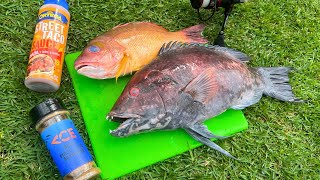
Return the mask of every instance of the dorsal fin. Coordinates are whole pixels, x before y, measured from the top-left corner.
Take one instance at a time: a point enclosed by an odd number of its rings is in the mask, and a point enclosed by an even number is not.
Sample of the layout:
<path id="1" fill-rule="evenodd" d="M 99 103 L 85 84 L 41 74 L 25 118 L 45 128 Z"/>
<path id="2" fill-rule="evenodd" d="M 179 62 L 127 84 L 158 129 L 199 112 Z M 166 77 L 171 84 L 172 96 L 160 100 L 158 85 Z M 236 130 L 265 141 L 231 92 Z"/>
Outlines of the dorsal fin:
<path id="1" fill-rule="evenodd" d="M 163 44 L 163 45 L 159 51 L 158 55 L 160 55 L 164 53 L 172 50 L 177 49 L 188 47 L 193 47 L 195 46 L 200 47 L 204 47 L 210 49 L 211 49 L 214 51 L 225 55 L 238 60 L 242 62 L 249 62 L 250 58 L 245 54 L 241 52 L 230 48 L 218 46 L 218 45 L 201 44 L 195 43 L 184 43 L 175 41 L 171 41 L 168 43 Z"/>
<path id="2" fill-rule="evenodd" d="M 199 46 L 211 48 L 212 48 L 216 47 L 208 44 L 189 43 L 187 43 L 175 41 L 171 41 L 168 43 L 164 43 L 160 49 L 158 55 L 160 55 L 166 52 L 176 49 L 178 49 L 186 47 L 190 47 Z"/>
<path id="3" fill-rule="evenodd" d="M 240 62 L 245 62 L 245 63 L 250 61 L 250 57 L 245 54 L 244 53 L 230 48 L 218 46 L 215 46 L 215 51 L 219 52 L 228 56 L 236 59 L 242 61 Z"/>
<path id="4" fill-rule="evenodd" d="M 177 49 L 184 47 L 185 47 L 186 44 L 181 42 L 175 41 L 171 41 L 168 43 L 164 43 L 160 49 L 158 55 L 160 55 L 164 53 L 172 50 Z"/>

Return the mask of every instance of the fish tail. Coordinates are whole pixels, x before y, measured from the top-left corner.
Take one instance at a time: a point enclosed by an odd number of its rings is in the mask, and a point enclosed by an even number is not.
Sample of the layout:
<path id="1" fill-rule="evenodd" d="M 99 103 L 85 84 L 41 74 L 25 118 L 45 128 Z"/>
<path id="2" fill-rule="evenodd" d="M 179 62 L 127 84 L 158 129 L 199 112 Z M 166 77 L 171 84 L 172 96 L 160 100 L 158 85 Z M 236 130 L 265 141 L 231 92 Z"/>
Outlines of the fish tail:
<path id="1" fill-rule="evenodd" d="M 190 44 L 191 42 L 196 43 L 208 43 L 208 39 L 207 41 L 202 35 L 202 33 L 206 26 L 205 24 L 200 24 L 198 25 L 192 26 L 181 30 L 180 32 L 182 32 L 187 38 L 187 40 Z"/>
<path id="2" fill-rule="evenodd" d="M 292 87 L 289 83 L 289 79 L 288 75 L 291 70 L 292 72 L 292 68 L 286 67 L 271 67 L 269 68 L 263 67 L 257 69 L 260 74 L 262 75 L 263 79 L 265 85 L 264 92 L 265 95 L 273 97 L 282 101 L 295 102 L 304 102 L 304 101 L 295 97 L 292 91 Z"/>

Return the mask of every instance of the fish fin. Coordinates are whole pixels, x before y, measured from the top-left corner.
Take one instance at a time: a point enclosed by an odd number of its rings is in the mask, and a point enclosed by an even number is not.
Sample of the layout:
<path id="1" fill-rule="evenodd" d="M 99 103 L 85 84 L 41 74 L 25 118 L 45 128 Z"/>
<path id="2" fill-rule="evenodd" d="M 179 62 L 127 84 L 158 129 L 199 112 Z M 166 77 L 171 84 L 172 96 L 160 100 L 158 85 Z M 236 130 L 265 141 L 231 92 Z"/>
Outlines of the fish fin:
<path id="1" fill-rule="evenodd" d="M 183 92 L 190 94 L 193 98 L 195 100 L 205 104 L 210 100 L 210 97 L 213 97 L 216 92 L 218 86 L 214 76 L 214 72 L 213 68 L 209 68 L 204 71 L 188 83 L 187 86 L 182 89 Z"/>
<path id="2" fill-rule="evenodd" d="M 171 41 L 168 43 L 164 43 L 160 49 L 158 53 L 158 55 L 160 55 L 166 52 L 176 49 L 178 49 L 185 46 L 185 43 L 180 42 L 176 41 Z"/>
<path id="3" fill-rule="evenodd" d="M 115 76 L 117 81 L 118 77 L 125 75 L 126 72 L 130 65 L 130 58 L 125 52 L 124 55 L 122 59 L 119 64 L 120 64 L 120 65 L 117 72 L 115 73 L 117 74 Z"/>
<path id="4" fill-rule="evenodd" d="M 295 102 L 304 102 L 306 101 L 296 98 L 293 93 L 291 85 L 288 83 L 289 81 L 288 73 L 292 70 L 292 68 L 286 67 L 271 67 L 269 68 L 265 67 L 264 67 L 257 68 L 258 71 L 261 75 L 263 79 L 265 85 L 264 94 L 273 97 L 282 101 Z"/>
<path id="5" fill-rule="evenodd" d="M 210 138 L 221 139 L 225 139 L 229 137 L 230 136 L 220 136 L 212 134 L 208 129 L 206 125 L 198 123 L 188 128 L 190 129 L 204 137 L 207 138 L 212 139 Z"/>
<path id="6" fill-rule="evenodd" d="M 213 149 L 214 149 L 227 156 L 233 159 L 238 160 L 238 159 L 233 156 L 228 152 L 222 148 L 218 145 L 213 142 L 209 139 L 205 137 L 204 137 L 191 129 L 187 128 L 184 130 L 196 140 L 208 146 Z"/>
<path id="7" fill-rule="evenodd" d="M 228 56 L 235 59 L 240 60 L 242 62 L 246 63 L 250 61 L 250 57 L 245 54 L 244 53 L 230 48 L 218 46 L 216 45 L 212 47 L 214 50 L 215 51 Z"/>
<path id="8" fill-rule="evenodd" d="M 163 44 L 159 51 L 158 55 L 160 55 L 169 51 L 177 49 L 181 49 L 187 47 L 193 47 L 197 46 L 200 47 L 204 47 L 213 49 L 218 46 L 214 46 L 207 44 L 190 43 L 181 42 L 177 41 L 171 41 L 167 43 L 165 43 Z"/>
<path id="9" fill-rule="evenodd" d="M 244 53 L 230 48 L 218 46 L 218 45 L 201 44 L 195 43 L 186 43 L 175 41 L 171 41 L 168 43 L 163 44 L 159 51 L 158 55 L 160 55 L 164 53 L 172 50 L 177 49 L 188 47 L 204 47 L 210 49 L 211 49 L 216 52 L 230 57 L 230 58 L 238 60 L 245 63 L 250 61 L 250 57 L 245 54 Z"/>
<path id="10" fill-rule="evenodd" d="M 187 38 L 188 43 L 189 42 L 198 43 L 208 43 L 208 39 L 207 41 L 202 35 L 202 31 L 203 32 L 206 26 L 205 24 L 200 24 L 198 25 L 192 26 L 181 30 L 178 32 L 182 32 Z"/>

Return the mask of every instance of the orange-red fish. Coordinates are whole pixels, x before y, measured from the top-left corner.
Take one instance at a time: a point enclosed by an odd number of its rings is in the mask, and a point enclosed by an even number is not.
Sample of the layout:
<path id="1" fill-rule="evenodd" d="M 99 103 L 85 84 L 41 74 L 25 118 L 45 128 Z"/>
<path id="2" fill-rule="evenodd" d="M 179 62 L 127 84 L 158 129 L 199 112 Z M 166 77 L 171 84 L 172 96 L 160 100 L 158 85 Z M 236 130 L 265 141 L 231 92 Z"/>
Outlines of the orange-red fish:
<path id="1" fill-rule="evenodd" d="M 209 42 L 200 35 L 206 26 L 202 24 L 194 26 L 175 32 L 170 32 L 166 29 L 156 24 L 149 22 L 135 22 L 133 23 L 129 23 L 117 26 L 105 33 L 91 40 L 75 63 L 75 68 L 79 74 L 82 74 L 88 77 L 98 79 L 105 79 L 117 77 L 132 73 L 140 69 L 149 63 L 153 59 L 156 57 L 162 45 L 171 41 L 201 43 L 205 43 Z"/>

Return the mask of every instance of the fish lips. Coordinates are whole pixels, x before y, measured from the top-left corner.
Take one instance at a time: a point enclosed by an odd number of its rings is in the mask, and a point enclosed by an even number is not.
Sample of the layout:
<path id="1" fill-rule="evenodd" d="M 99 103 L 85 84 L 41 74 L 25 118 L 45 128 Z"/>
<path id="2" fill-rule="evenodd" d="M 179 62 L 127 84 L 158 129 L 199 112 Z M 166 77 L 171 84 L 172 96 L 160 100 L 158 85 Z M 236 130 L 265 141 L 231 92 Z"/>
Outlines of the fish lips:
<path id="1" fill-rule="evenodd" d="M 94 66 L 83 64 L 77 64 L 76 63 L 75 68 L 79 74 L 81 74 L 91 78 L 98 79 L 104 79 L 108 76 L 107 73 L 104 68 Z"/>
<path id="2" fill-rule="evenodd" d="M 139 119 L 133 118 L 129 119 L 128 119 L 122 123 L 120 125 L 118 128 L 114 130 L 110 130 L 110 134 L 114 136 L 120 137 L 124 137 L 132 134 L 132 129 L 134 126 L 138 126 L 137 125 L 136 121 Z"/>
<path id="3" fill-rule="evenodd" d="M 107 119 L 111 121 L 122 123 L 127 120 L 130 119 L 136 118 L 137 119 L 141 119 L 141 116 L 136 114 L 128 114 L 120 113 L 116 113 L 112 111 L 106 116 L 106 120 Z"/>

